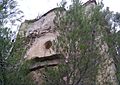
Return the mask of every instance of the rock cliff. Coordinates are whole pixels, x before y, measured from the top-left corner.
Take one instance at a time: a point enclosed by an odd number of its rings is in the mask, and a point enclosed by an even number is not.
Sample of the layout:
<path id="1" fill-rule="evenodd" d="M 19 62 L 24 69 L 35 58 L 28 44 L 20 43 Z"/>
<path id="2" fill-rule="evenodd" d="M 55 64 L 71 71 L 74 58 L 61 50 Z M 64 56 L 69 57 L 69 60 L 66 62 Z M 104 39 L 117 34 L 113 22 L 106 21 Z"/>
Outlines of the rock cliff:
<path id="1" fill-rule="evenodd" d="M 60 9 L 62 8 L 56 8 L 54 9 L 53 9 L 49 11 L 45 14 L 43 15 L 38 19 L 31 20 L 27 20 L 23 23 L 22 23 L 20 28 L 19 33 L 21 36 L 24 36 L 29 39 L 29 41 L 28 45 L 29 49 L 28 49 L 24 58 L 29 59 L 31 59 L 37 57 L 51 56 L 52 55 L 56 53 L 52 50 L 51 46 L 52 48 L 52 41 L 56 39 L 59 34 L 55 29 L 54 21 L 55 15 L 56 17 L 55 11 Z M 47 46 L 49 47 L 46 47 Z"/>
<path id="2" fill-rule="evenodd" d="M 32 72 L 32 74 L 36 82 L 37 82 L 41 81 L 40 76 L 42 75 L 38 75 L 39 73 L 39 69 L 45 66 L 45 65 L 50 66 L 55 66 L 60 63 L 59 60 L 61 56 L 61 55 L 56 53 L 55 50 L 52 49 L 54 39 L 55 41 L 59 35 L 58 31 L 54 28 L 56 28 L 54 21 L 56 15 L 55 11 L 61 11 L 65 12 L 65 9 L 59 8 L 54 8 L 38 18 L 39 19 L 29 20 L 25 20 L 25 22 L 21 24 L 19 32 L 20 35 L 26 37 L 28 40 L 27 49 L 26 53 L 24 57 L 27 60 L 33 60 L 39 63 L 36 64 L 36 63 L 30 68 Z M 118 85 L 117 84 L 115 80 L 115 67 L 113 61 L 113 59 L 109 58 L 109 56 L 106 52 L 107 49 L 108 51 L 108 47 L 106 43 L 105 42 L 102 46 L 102 51 L 100 48 L 100 54 L 105 57 L 102 58 L 106 58 L 106 60 L 102 65 L 101 63 L 101 68 L 106 68 L 104 69 L 100 69 L 99 72 L 100 73 L 98 77 L 99 82 L 101 82 L 100 85 L 103 85 L 104 79 L 106 77 L 109 75 L 111 75 L 110 78 L 106 78 L 114 83 L 114 85 Z M 90 0 L 84 4 L 85 5 L 82 5 L 86 7 L 85 12 L 87 13 L 90 9 L 90 8 L 95 6 L 96 4 L 95 0 Z M 102 41 L 100 41 L 101 36 L 96 36 L 96 40 L 100 43 Z M 45 63 L 40 63 L 46 60 L 50 60 L 49 61 L 47 64 Z M 40 84 L 41 83 L 37 84 L 40 85 Z M 98 46 L 99 48 L 99 45 Z M 109 65 L 110 64 L 112 65 Z"/>

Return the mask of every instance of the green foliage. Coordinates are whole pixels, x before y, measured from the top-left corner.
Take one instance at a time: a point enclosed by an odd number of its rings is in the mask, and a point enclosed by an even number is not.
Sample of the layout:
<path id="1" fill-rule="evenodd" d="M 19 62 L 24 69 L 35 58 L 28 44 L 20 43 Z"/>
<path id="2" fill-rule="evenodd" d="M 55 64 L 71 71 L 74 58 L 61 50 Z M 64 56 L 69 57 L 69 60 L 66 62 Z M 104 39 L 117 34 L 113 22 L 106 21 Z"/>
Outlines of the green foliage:
<path id="1" fill-rule="evenodd" d="M 8 36 L 9 30 L 6 28 L 2 29 L 4 28 L 1 26 L 0 31 L 0 83 L 1 85 L 5 85 L 6 78 L 5 80 L 5 78 L 6 74 L 5 76 L 6 72 L 6 67 L 8 64 L 8 62 L 6 62 L 6 58 L 9 56 L 9 52 L 12 45 L 11 41 L 10 43 L 10 38 Z"/>
<path id="2" fill-rule="evenodd" d="M 33 85 L 32 82 L 27 75 L 28 71 L 29 73 L 28 66 L 29 68 L 29 63 L 24 61 L 23 57 L 26 50 L 25 45 L 25 38 L 22 38 L 18 35 L 17 39 L 15 43 L 13 42 L 11 42 L 11 38 L 13 34 L 10 28 L 5 28 L 5 26 L 7 23 L 8 22 L 12 23 L 13 26 L 14 24 L 17 20 L 19 21 L 21 20 L 20 16 L 18 19 L 17 15 L 22 13 L 22 11 L 20 11 L 17 7 L 16 9 L 17 4 L 16 1 L 12 0 L 1 0 L 0 7 L 0 85 Z"/>
<path id="3" fill-rule="evenodd" d="M 4 53 L 6 53 L 6 55 L 2 53 L 4 55 L 1 60 L 2 60 L 1 63 L 1 72 L 2 70 L 1 75 L 0 77 L 1 79 L 0 78 L 1 82 L 2 80 L 1 85 L 33 85 L 33 83 L 29 76 L 28 77 L 29 69 L 29 62 L 30 64 L 29 60 L 28 62 L 23 59 L 26 49 L 25 46 L 26 42 L 25 44 L 25 38 L 23 37 L 21 38 L 18 34 L 18 36 L 15 43 L 12 44 L 12 48 L 10 45 L 9 49 L 13 48 L 12 49 L 11 51 L 10 49 L 10 52 L 7 52 L 3 50 Z M 8 43 L 7 45 L 4 43 L 5 46 L 8 46 Z M 11 42 L 9 41 L 9 43 L 13 43 Z M 9 55 L 7 54 L 9 53 Z"/>
<path id="4" fill-rule="evenodd" d="M 8 84 L 11 85 L 15 84 L 16 85 L 33 85 L 32 80 L 27 76 L 29 72 L 29 62 L 27 62 L 24 60 L 25 50 L 26 52 L 25 43 L 25 39 L 23 36 L 22 38 L 18 35 L 17 39 L 13 47 L 10 55 L 7 60 L 8 63 L 9 61 L 9 66 L 8 66 L 6 75 L 7 79 L 6 79 Z"/>
<path id="5" fill-rule="evenodd" d="M 98 71 L 98 67 L 100 60 L 100 56 L 98 52 L 98 47 L 96 46 L 95 39 L 96 34 L 100 35 L 99 29 L 100 24 L 102 24 L 101 17 L 100 8 L 98 7 L 94 8 L 96 9 L 92 9 L 91 8 L 92 12 L 91 14 L 85 14 L 85 8 L 81 3 L 79 0 L 74 0 L 72 6 L 71 5 L 68 11 L 67 10 L 65 16 L 61 17 L 58 12 L 57 17 L 56 23 L 55 23 L 58 29 L 57 29 L 60 33 L 61 36 L 60 36 L 58 40 L 57 47 L 58 51 L 61 51 L 62 54 L 68 57 L 64 60 L 67 61 L 67 62 L 59 66 L 58 67 L 56 70 L 47 70 L 46 74 L 48 74 L 47 77 L 49 81 L 46 81 L 47 84 L 45 85 L 51 85 L 50 81 L 51 83 L 52 81 L 52 85 L 77 85 L 81 84 L 86 85 L 86 84 L 93 85 L 96 83 L 96 76 Z M 57 73 L 56 75 L 54 74 L 54 75 L 51 73 L 55 73 L 56 71 Z M 66 77 L 66 80 L 64 80 L 64 77 Z M 60 69 L 63 68 L 65 69 Z M 58 49 L 59 48 L 61 49 Z M 56 76 L 57 75 L 57 78 Z"/>
<path id="6" fill-rule="evenodd" d="M 0 3 L 1 1 L 0 6 L 0 24 L 4 24 L 4 25 L 8 22 L 10 22 L 13 26 L 16 22 L 17 21 L 21 21 L 21 20 L 23 16 L 20 14 L 24 13 L 22 11 L 17 8 L 17 2 L 14 0 L 1 0 Z M 21 16 L 17 16 L 17 15 L 21 15 Z M 13 17 L 14 17 L 14 18 L 13 19 Z"/>
<path id="7" fill-rule="evenodd" d="M 79 0 L 73 0 L 73 1 L 72 5 L 69 7 L 69 11 L 68 9 L 63 16 L 60 15 L 64 12 L 58 13 L 60 12 L 56 13 L 56 20 L 55 25 L 61 36 L 58 38 L 58 42 L 55 48 L 57 48 L 56 50 L 61 53 L 66 57 L 65 61 L 68 61 L 60 65 L 56 68 L 55 69 L 47 68 L 47 70 L 45 72 L 46 76 L 45 77 L 46 82 L 45 85 L 98 85 L 97 80 L 98 70 L 103 68 L 99 67 L 106 61 L 105 56 L 103 53 L 101 56 L 100 52 L 101 46 L 105 44 L 103 43 L 106 42 L 108 46 L 108 51 L 103 51 L 106 53 L 108 53 L 109 57 L 113 59 L 116 67 L 116 72 L 117 80 L 120 81 L 120 58 L 118 57 L 120 54 L 118 53 L 117 52 L 116 47 L 117 49 L 119 48 L 120 50 L 120 44 L 119 31 L 117 34 L 115 28 L 118 24 L 119 26 L 119 13 L 113 15 L 108 9 L 101 12 L 102 6 L 101 4 L 96 5 L 94 9 L 94 7 L 86 12 L 85 10 L 87 10 L 85 8 Z M 113 28 L 111 25 L 112 25 L 110 21 L 111 17 L 115 23 L 116 21 L 116 23 Z M 111 85 L 111 81 L 105 81 L 104 84 L 109 85 Z M 66 6 L 60 5 L 64 7 Z M 102 74 L 105 75 L 107 74 Z"/>
<path id="8" fill-rule="evenodd" d="M 115 65 L 116 69 L 116 73 L 117 79 L 120 85 L 120 74 L 119 76 L 120 72 L 120 68 L 119 70 L 120 66 L 120 57 L 118 56 L 120 56 L 119 52 L 120 44 L 120 30 L 119 32 L 117 28 L 116 30 L 116 27 L 120 27 L 120 17 L 119 19 L 120 14 L 118 13 L 114 13 L 109 10 L 109 8 L 107 8 L 107 9 L 103 11 L 104 18 L 106 21 L 107 26 L 106 30 L 106 34 L 103 35 L 105 35 L 104 39 L 105 38 L 104 40 L 106 41 L 109 47 L 109 51 L 108 51 L 110 55 L 114 60 Z M 112 21 L 113 22 L 110 21 L 111 19 Z"/>

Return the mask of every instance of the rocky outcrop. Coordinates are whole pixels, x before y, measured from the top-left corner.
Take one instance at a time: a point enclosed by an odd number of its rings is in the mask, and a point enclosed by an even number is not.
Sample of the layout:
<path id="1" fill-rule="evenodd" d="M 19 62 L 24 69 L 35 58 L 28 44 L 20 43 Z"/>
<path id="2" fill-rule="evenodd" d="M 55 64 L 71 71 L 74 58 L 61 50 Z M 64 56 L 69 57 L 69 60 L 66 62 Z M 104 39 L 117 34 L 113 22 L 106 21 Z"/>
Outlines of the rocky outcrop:
<path id="1" fill-rule="evenodd" d="M 55 50 L 52 49 L 54 39 L 55 41 L 59 35 L 58 31 L 54 28 L 56 28 L 54 21 L 54 20 L 56 16 L 56 12 L 54 11 L 61 11 L 63 12 L 62 16 L 64 14 L 65 10 L 66 9 L 60 8 L 56 8 L 49 11 L 37 19 L 31 20 L 27 20 L 23 23 L 21 25 L 19 32 L 20 35 L 27 38 L 28 40 L 27 49 L 26 53 L 24 57 L 27 60 L 31 60 L 35 62 L 31 65 L 30 70 L 30 71 L 34 72 L 31 74 L 34 75 L 34 78 L 37 82 L 39 79 L 38 80 L 39 75 L 36 75 L 36 73 L 39 74 L 38 70 L 39 70 L 45 66 L 55 66 L 62 62 L 61 61 L 60 59 L 63 59 L 63 55 L 59 54 L 56 53 Z M 110 58 L 106 51 L 107 49 L 108 51 L 108 47 L 106 43 L 103 44 L 101 49 L 101 45 L 100 40 L 101 37 L 100 36 L 96 36 L 96 41 L 100 43 L 100 45 L 97 46 L 100 47 L 100 53 L 106 61 L 103 62 L 100 66 L 100 68 L 106 68 L 104 69 L 100 69 L 99 72 L 98 79 L 99 85 L 103 85 L 104 83 L 104 81 L 112 81 L 114 85 L 118 85 L 117 84 L 115 80 L 115 67 L 113 61 L 114 60 Z M 83 5 L 84 6 L 86 7 L 85 11 L 86 13 L 89 12 L 90 9 L 96 5 L 96 1 L 94 0 L 89 0 L 88 2 Z M 106 78 L 107 79 L 105 80 L 103 79 L 105 79 Z M 110 78 L 107 78 L 106 77 L 108 77 Z M 39 83 L 38 85 L 40 85 Z"/>
<path id="2" fill-rule="evenodd" d="M 19 34 L 22 36 L 25 36 L 28 40 L 29 42 L 27 46 L 28 46 L 28 47 L 25 57 L 27 59 L 31 59 L 36 57 L 40 57 L 49 56 L 56 54 L 52 49 L 51 46 L 52 48 L 52 41 L 56 39 L 59 34 L 55 29 L 54 21 L 55 15 L 56 17 L 55 11 L 63 8 L 56 8 L 54 9 L 53 9 L 48 12 L 42 16 L 39 19 L 31 20 L 28 21 L 27 19 L 24 23 L 23 22 L 20 28 Z M 46 47 L 47 46 L 49 47 Z"/>
<path id="3" fill-rule="evenodd" d="M 24 57 L 26 61 L 27 60 L 30 60 L 31 62 L 31 64 L 29 68 L 30 68 L 30 72 L 29 75 L 32 75 L 32 79 L 35 81 L 36 85 L 41 85 L 42 83 L 42 76 L 41 72 L 42 72 L 44 67 L 54 67 L 61 63 L 64 57 L 63 56 L 63 55 L 57 53 L 52 49 L 53 45 L 53 41 L 57 39 L 57 36 L 59 36 L 59 34 L 56 30 L 56 25 L 55 27 L 54 21 L 56 16 L 56 12 L 58 12 L 60 11 L 64 13 L 65 11 L 65 9 L 61 8 L 54 8 L 38 18 L 33 20 L 25 20 L 25 22 L 21 24 L 19 31 L 19 35 L 22 37 L 25 37 L 27 40 L 26 44 L 27 43 L 26 47 L 27 49 Z"/>

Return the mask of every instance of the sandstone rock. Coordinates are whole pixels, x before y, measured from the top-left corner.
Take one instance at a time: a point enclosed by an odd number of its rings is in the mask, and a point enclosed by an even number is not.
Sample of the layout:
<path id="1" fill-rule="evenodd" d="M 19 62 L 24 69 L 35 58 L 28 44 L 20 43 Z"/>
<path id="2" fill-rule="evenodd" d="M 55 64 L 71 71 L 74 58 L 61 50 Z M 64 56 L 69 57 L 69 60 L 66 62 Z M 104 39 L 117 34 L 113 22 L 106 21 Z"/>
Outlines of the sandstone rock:
<path id="1" fill-rule="evenodd" d="M 52 48 L 53 43 L 51 42 L 57 39 L 57 36 L 59 36 L 59 34 L 55 28 L 56 27 L 54 23 L 55 15 L 56 17 L 55 11 L 62 8 L 56 8 L 49 11 L 45 14 L 40 17 L 40 18 L 32 20 L 27 20 L 23 23 L 22 24 L 20 28 L 19 33 L 20 35 L 25 37 L 29 39 L 28 46 L 29 47 L 26 52 L 25 56 L 26 60 L 31 60 L 37 58 L 51 57 L 52 56 L 57 54 Z M 101 64 L 101 68 L 99 71 L 98 79 L 99 85 L 103 85 L 103 84 L 105 77 L 111 77 L 106 79 L 113 82 L 115 84 L 113 85 L 117 85 L 116 81 L 115 70 L 114 62 L 110 66 L 109 63 L 113 62 L 113 60 L 114 59 L 109 58 L 109 56 L 106 51 L 108 51 L 108 47 L 106 43 L 104 43 L 100 49 L 100 55 L 101 55 L 106 58 L 106 61 Z M 36 61 L 38 62 L 30 68 L 34 69 L 35 67 L 35 69 L 39 67 L 43 67 L 47 65 L 48 66 L 52 65 L 56 65 L 60 63 L 59 62 L 56 58 L 55 60 L 47 62 L 47 64 L 44 63 L 40 64 L 40 61 Z M 96 4 L 95 0 L 89 0 L 88 2 L 83 5 L 86 9 L 85 10 L 86 13 L 89 12 L 90 9 L 96 5 Z M 100 45 L 101 44 L 101 36 L 96 36 L 96 42 L 99 42 L 98 46 L 96 43 L 96 46 L 100 47 Z M 39 80 L 38 75 L 36 75 L 36 72 L 34 72 L 35 74 L 36 79 L 38 79 L 37 81 Z M 62 11 L 65 11 L 63 8 Z M 103 68 L 105 68 L 106 69 L 101 69 Z M 102 65 L 105 64 L 107 65 Z M 39 72 L 37 73 L 38 74 Z"/>
<path id="2" fill-rule="evenodd" d="M 46 50 L 45 44 L 46 42 L 51 41 L 51 42 L 56 39 L 59 34 L 55 29 L 55 27 L 54 20 L 56 15 L 55 12 L 56 11 L 59 9 L 62 9 L 60 8 L 56 8 L 54 9 L 53 9 L 49 11 L 46 14 L 42 15 L 39 19 L 31 20 L 28 21 L 27 19 L 24 23 L 23 22 L 20 28 L 19 34 L 22 36 L 24 36 L 29 39 L 29 42 L 28 47 L 29 47 L 24 58 L 29 59 L 36 58 L 34 57 L 39 57 L 50 56 L 55 54 L 57 53 L 53 51 L 51 47 L 52 47 L 52 43 L 51 45 L 48 50 L 47 48 Z"/>

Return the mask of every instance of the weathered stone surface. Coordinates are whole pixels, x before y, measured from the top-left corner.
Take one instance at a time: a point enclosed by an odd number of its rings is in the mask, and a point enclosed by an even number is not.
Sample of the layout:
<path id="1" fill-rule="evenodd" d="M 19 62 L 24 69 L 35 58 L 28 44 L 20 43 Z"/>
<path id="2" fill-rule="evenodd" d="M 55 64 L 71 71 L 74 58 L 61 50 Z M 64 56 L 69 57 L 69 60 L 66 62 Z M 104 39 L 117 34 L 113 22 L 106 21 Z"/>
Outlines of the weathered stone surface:
<path id="1" fill-rule="evenodd" d="M 24 36 L 29 39 L 28 49 L 25 56 L 26 59 L 31 59 L 37 57 L 41 57 L 54 55 L 56 53 L 52 50 L 51 46 L 52 48 L 52 43 L 48 50 L 45 46 L 45 44 L 46 42 L 51 41 L 51 42 L 56 39 L 59 34 L 55 29 L 55 27 L 54 20 L 56 15 L 55 12 L 57 9 L 61 9 L 60 8 L 56 8 L 54 9 L 53 9 L 48 12 L 42 16 L 38 19 L 29 21 L 25 21 L 21 26 L 19 34 L 22 36 Z"/>
<path id="2" fill-rule="evenodd" d="M 58 9 L 59 8 L 56 8 L 51 10 L 39 18 L 37 19 L 31 20 L 27 20 L 21 25 L 19 33 L 22 36 L 24 36 L 29 39 L 29 41 L 27 45 L 29 47 L 26 52 L 25 57 L 28 60 L 37 58 L 41 59 L 45 57 L 50 57 L 56 54 L 56 53 L 52 48 L 52 41 L 58 38 L 56 37 L 60 35 L 59 34 L 55 29 L 55 27 L 54 20 L 56 15 L 54 11 Z M 103 82 L 109 81 L 113 82 L 114 85 L 117 85 L 116 81 L 115 70 L 115 66 L 113 62 L 113 59 L 111 59 L 106 51 L 108 51 L 108 47 L 106 43 L 102 44 L 102 47 L 101 44 L 101 37 L 103 36 L 96 36 L 96 41 L 100 43 L 95 45 L 99 47 L 100 47 L 100 55 L 104 56 L 103 57 L 103 60 L 106 59 L 100 66 L 99 74 L 97 78 L 99 85 L 103 85 L 105 83 Z M 35 77 L 33 78 L 36 78 L 37 82 L 40 82 L 38 81 L 42 79 L 39 78 L 39 74 L 41 77 L 41 73 L 36 70 L 37 68 L 41 68 L 47 65 L 48 66 L 52 65 L 56 65 L 60 62 L 58 61 L 60 60 L 54 59 L 51 61 L 47 62 L 47 64 L 44 63 L 44 61 L 41 65 L 41 60 L 36 62 L 36 64 L 33 64 L 32 67 L 31 66 L 33 72 L 32 72 Z M 83 5 L 86 7 L 85 11 L 86 13 L 89 12 L 90 9 L 96 5 L 96 4 L 95 0 L 89 0 L 88 2 Z M 41 85 L 40 83 L 36 85 Z M 48 44 L 47 42 L 51 42 L 49 43 Z M 47 43 L 47 44 L 47 48 L 46 45 L 46 44 Z M 35 72 L 34 70 L 35 68 Z M 49 58 L 48 59 L 49 61 Z"/>
<path id="3" fill-rule="evenodd" d="M 53 44 L 53 41 L 56 40 L 57 36 L 59 36 L 59 33 L 55 30 L 55 26 L 54 22 L 55 16 L 56 16 L 55 11 L 60 10 L 62 9 L 60 8 L 56 8 L 54 9 L 53 9 L 49 11 L 45 14 L 40 17 L 40 18 L 32 20 L 27 20 L 23 23 L 22 23 L 20 28 L 19 33 L 22 37 L 26 37 L 28 40 L 27 48 L 28 48 L 24 57 L 26 60 L 30 60 L 35 63 L 31 63 L 30 68 L 30 75 L 32 75 L 32 77 L 36 85 L 42 85 L 43 80 L 42 79 L 42 75 L 41 71 L 43 71 L 43 68 L 46 67 L 51 67 L 56 66 L 61 63 L 62 58 L 61 54 L 57 54 L 52 48 Z M 63 8 L 62 11 L 65 11 Z"/>
<path id="4" fill-rule="evenodd" d="M 45 67 L 51 67 L 56 66 L 61 63 L 63 63 L 63 58 L 64 58 L 62 54 L 54 54 L 56 55 L 42 57 L 42 58 L 37 57 L 31 60 L 33 62 L 30 67 L 30 72 L 33 71 L 37 71 L 35 70 L 41 69 Z"/>
<path id="5" fill-rule="evenodd" d="M 45 35 L 40 37 L 41 38 L 36 38 L 35 40 L 30 47 L 30 49 L 28 49 L 26 53 L 25 58 L 30 59 L 37 57 L 51 56 L 52 55 L 56 53 L 52 50 L 51 46 L 49 49 L 47 49 L 45 48 L 45 44 L 47 41 L 51 41 L 55 40 L 57 35 L 53 33 L 46 33 Z"/>
<path id="6" fill-rule="evenodd" d="M 116 70 L 113 58 L 109 56 L 111 55 L 108 54 L 108 48 L 109 50 L 107 43 L 104 41 L 103 43 L 102 40 L 101 40 L 103 36 L 101 32 L 101 37 L 100 35 L 95 37 L 97 38 L 95 39 L 96 41 L 96 45 L 99 49 L 99 53 L 101 56 L 101 62 L 99 66 L 100 69 L 98 71 L 97 80 L 97 82 L 98 80 L 97 85 L 118 85 L 116 75 Z"/>

